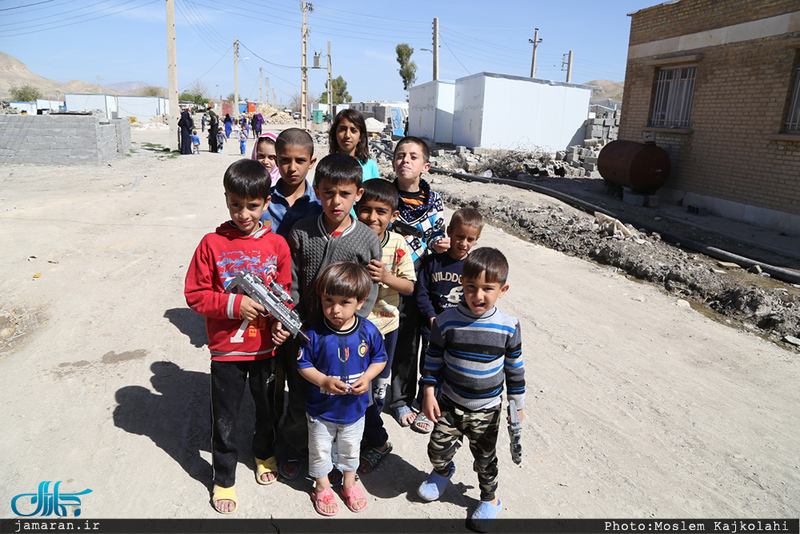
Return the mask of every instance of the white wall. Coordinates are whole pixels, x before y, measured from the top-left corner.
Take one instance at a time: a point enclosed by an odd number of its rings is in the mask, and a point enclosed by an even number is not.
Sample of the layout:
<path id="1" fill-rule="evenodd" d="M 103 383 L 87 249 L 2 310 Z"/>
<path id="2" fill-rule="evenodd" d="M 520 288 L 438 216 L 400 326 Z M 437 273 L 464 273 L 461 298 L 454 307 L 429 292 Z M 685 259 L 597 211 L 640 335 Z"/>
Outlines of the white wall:
<path id="1" fill-rule="evenodd" d="M 116 118 L 118 111 L 115 97 L 111 95 L 95 94 L 76 94 L 68 93 L 64 95 L 67 111 L 81 112 L 86 111 L 90 112 L 95 109 L 100 109 L 106 114 L 106 118 Z"/>
<path id="2" fill-rule="evenodd" d="M 10 102 L 10 107 L 19 110 L 20 112 L 24 111 L 28 115 L 37 115 L 37 106 L 35 102 Z"/>
<path id="3" fill-rule="evenodd" d="M 453 143 L 462 146 L 529 151 L 539 149 L 550 151 L 562 150 L 573 144 L 582 144 L 584 136 L 584 122 L 587 117 L 592 88 L 588 86 L 489 73 L 481 73 L 456 80 L 455 91 L 455 105 L 453 125 Z"/>
<path id="4" fill-rule="evenodd" d="M 63 101 L 56 100 L 36 99 L 36 105 L 37 109 L 44 110 L 48 110 L 52 112 L 56 112 L 59 111 L 60 107 L 64 105 Z"/>
<path id="5" fill-rule="evenodd" d="M 409 90 L 409 126 L 408 131 L 409 135 L 430 139 L 434 141 L 435 133 L 436 109 L 436 82 L 429 82 L 423 84 L 412 86 Z"/>
<path id="6" fill-rule="evenodd" d="M 168 112 L 168 101 L 164 98 L 156 96 L 131 96 L 121 95 L 116 97 L 118 109 L 119 118 L 128 117 L 136 117 L 137 122 L 144 122 Z"/>
<path id="7" fill-rule="evenodd" d="M 455 82 L 442 82 L 440 81 L 437 86 L 436 105 L 436 116 L 434 141 L 438 143 L 453 143 L 453 119 L 455 104 Z"/>

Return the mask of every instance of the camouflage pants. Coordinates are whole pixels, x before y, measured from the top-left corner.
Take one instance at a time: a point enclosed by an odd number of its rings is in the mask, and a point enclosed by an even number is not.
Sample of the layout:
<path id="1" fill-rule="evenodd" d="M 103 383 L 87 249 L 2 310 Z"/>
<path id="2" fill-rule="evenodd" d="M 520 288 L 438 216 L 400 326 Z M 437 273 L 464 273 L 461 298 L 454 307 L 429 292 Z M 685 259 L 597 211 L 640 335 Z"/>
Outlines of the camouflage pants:
<path id="1" fill-rule="evenodd" d="M 478 474 L 481 501 L 493 501 L 497 487 L 498 463 L 496 452 L 496 445 L 500 423 L 501 405 L 489 409 L 477 411 L 467 411 L 457 406 L 442 394 L 439 401 L 441 416 L 434 426 L 428 446 L 428 456 L 436 472 L 444 477 L 448 474 L 452 460 L 461 445 L 462 439 L 466 435 L 474 459 L 473 468 Z"/>

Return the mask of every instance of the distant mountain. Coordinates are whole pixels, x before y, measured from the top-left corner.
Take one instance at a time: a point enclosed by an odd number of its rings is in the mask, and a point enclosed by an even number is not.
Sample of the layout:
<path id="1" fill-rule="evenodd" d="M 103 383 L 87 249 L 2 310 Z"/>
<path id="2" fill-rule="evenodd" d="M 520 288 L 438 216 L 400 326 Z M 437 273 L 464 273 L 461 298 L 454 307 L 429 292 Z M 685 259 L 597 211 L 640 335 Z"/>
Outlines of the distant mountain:
<path id="1" fill-rule="evenodd" d="M 112 84 L 105 85 L 104 87 L 112 90 L 124 92 L 128 92 L 134 90 L 150 86 L 146 82 L 136 81 L 128 81 L 126 82 L 120 82 Z"/>
<path id="2" fill-rule="evenodd" d="M 596 90 L 592 96 L 592 99 L 610 98 L 621 101 L 623 96 L 624 86 L 624 82 L 617 82 L 606 80 L 594 80 L 587 82 L 583 85 L 599 86 L 603 90 Z"/>
<path id="3" fill-rule="evenodd" d="M 121 94 L 142 95 L 144 88 L 149 85 L 144 82 L 121 82 L 114 84 L 100 86 L 84 81 L 74 80 L 64 83 L 42 77 L 29 71 L 25 64 L 10 55 L 0 52 L 0 100 L 11 100 L 11 88 L 27 84 L 37 88 L 45 99 L 63 100 L 65 93 L 100 93 L 116 95 Z M 162 96 L 167 96 L 167 90 L 162 88 Z"/>

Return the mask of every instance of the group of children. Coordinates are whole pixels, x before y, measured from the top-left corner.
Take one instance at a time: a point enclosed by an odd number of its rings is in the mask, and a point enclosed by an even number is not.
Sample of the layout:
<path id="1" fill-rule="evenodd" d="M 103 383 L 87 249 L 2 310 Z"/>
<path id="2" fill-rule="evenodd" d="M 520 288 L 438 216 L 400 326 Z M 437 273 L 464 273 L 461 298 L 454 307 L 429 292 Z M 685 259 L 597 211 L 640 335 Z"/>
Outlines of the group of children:
<path id="1" fill-rule="evenodd" d="M 234 435 L 246 379 L 255 402 L 256 424 L 252 442 L 257 483 L 270 484 L 280 477 L 297 479 L 305 463 L 315 483 L 311 496 L 318 513 L 330 516 L 339 512 L 333 487 L 341 484 L 340 496 L 352 512 L 362 511 L 368 503 L 356 481 L 356 473 L 373 470 L 392 450 L 381 416 L 388 395 L 398 423 L 431 433 L 427 452 L 434 469 L 417 490 L 422 500 L 436 500 L 454 473 L 453 457 L 465 435 L 475 459 L 482 501 L 471 517 L 476 527 L 498 515 L 496 442 L 501 416 L 503 382 L 522 415 L 525 388 L 519 322 L 496 309 L 495 303 L 507 290 L 508 263 L 501 252 L 489 247 L 470 252 L 484 226 L 479 212 L 468 208 L 458 209 L 445 229 L 442 200 L 422 177 L 430 169 L 428 147 L 420 138 L 406 137 L 397 143 L 393 163 L 396 181 L 382 180 L 368 151 L 365 119 L 355 110 L 338 113 L 330 131 L 331 153 L 317 164 L 313 186 L 305 178 L 316 162 L 312 136 L 297 128 L 258 137 L 251 159 L 236 160 L 226 171 L 223 181 L 230 220 L 203 238 L 195 253 L 186 276 L 185 295 L 190 308 L 205 316 L 211 353 L 213 506 L 220 513 L 232 513 L 239 503 L 234 488 L 237 451 Z M 300 342 L 250 296 L 225 292 L 226 285 L 241 271 L 251 271 L 268 283 L 274 280 L 289 291 L 309 342 Z M 279 430 L 287 451 L 278 463 L 275 444 Z M 289 397 L 282 426 L 278 430 L 286 384 Z M 424 366 L 418 364 L 421 344 Z M 418 367 L 422 376 L 417 396 Z"/>

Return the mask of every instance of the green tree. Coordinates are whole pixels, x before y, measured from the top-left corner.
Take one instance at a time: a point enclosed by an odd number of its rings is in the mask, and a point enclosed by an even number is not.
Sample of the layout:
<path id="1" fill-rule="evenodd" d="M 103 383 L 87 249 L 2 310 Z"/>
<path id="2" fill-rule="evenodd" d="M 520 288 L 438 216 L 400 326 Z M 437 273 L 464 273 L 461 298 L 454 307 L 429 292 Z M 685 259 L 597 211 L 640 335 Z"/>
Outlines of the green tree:
<path id="1" fill-rule="evenodd" d="M 336 78 L 331 80 L 331 86 L 333 104 L 339 104 L 348 102 L 352 102 L 352 96 L 347 91 L 347 83 L 341 75 Z M 327 82 L 325 85 L 325 89 L 318 101 L 320 104 L 327 104 Z"/>
<path id="2" fill-rule="evenodd" d="M 179 101 L 190 101 L 196 104 L 201 107 L 206 106 L 208 103 L 210 101 L 201 94 L 189 91 L 185 91 L 179 95 Z"/>
<path id="3" fill-rule="evenodd" d="M 19 87 L 13 86 L 10 90 L 13 101 L 26 102 L 32 102 L 41 97 L 41 92 L 36 88 L 29 84 L 25 84 Z"/>
<path id="4" fill-rule="evenodd" d="M 143 96 L 151 96 L 158 97 L 162 96 L 162 89 L 158 87 L 154 86 L 147 86 L 149 87 L 145 87 L 142 91 Z"/>
<path id="5" fill-rule="evenodd" d="M 398 71 L 403 81 L 404 90 L 408 91 L 416 80 L 416 75 L 417 65 L 411 59 L 414 49 L 405 43 L 397 44 L 396 50 L 397 56 L 397 61 L 400 65 L 400 69 Z"/>

